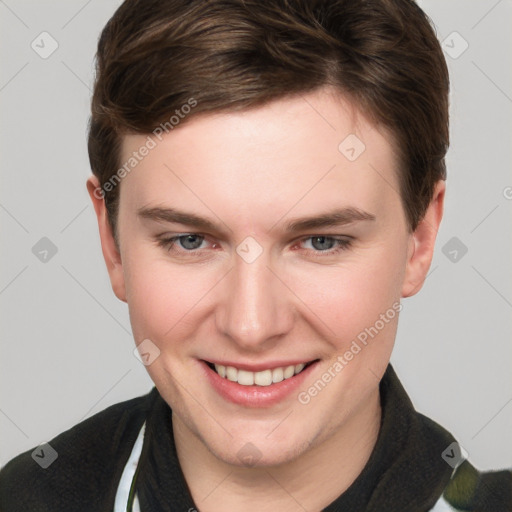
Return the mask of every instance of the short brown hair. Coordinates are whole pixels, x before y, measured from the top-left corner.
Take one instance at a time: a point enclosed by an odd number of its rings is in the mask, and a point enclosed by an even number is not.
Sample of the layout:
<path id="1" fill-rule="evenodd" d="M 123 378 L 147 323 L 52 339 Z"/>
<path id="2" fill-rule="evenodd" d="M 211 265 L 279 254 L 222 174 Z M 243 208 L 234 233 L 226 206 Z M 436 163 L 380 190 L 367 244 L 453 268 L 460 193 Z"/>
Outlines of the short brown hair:
<path id="1" fill-rule="evenodd" d="M 89 131 L 88 148 L 92 170 L 103 188 L 119 169 L 122 137 L 127 133 L 150 134 L 158 125 L 170 127 L 169 116 L 194 99 L 194 107 L 182 122 L 205 112 L 227 112 L 253 108 L 283 97 L 309 92 L 329 84 L 351 98 L 357 107 L 371 119 L 389 129 L 398 150 L 400 193 L 409 229 L 415 230 L 431 201 L 436 181 L 446 179 L 445 156 L 449 143 L 448 114 L 449 77 L 445 59 L 429 18 L 413 0 L 125 0 L 102 31 L 98 45 L 95 82 Z M 120 187 L 111 186 L 102 191 L 111 225 L 115 234 Z"/>

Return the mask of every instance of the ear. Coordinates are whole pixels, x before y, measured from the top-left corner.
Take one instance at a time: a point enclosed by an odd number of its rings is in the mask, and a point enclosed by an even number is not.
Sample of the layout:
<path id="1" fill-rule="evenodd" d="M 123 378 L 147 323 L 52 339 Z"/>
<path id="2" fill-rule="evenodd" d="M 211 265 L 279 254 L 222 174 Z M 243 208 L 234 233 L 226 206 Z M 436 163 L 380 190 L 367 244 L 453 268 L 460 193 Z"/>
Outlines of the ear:
<path id="1" fill-rule="evenodd" d="M 116 296 L 121 300 L 126 302 L 126 296 L 123 267 L 122 266 L 121 256 L 114 238 L 107 214 L 104 198 L 104 194 L 99 181 L 95 176 L 91 176 L 87 181 L 87 189 L 92 201 L 97 218 L 102 249 L 103 256 L 106 264 L 110 279 L 112 288 Z"/>
<path id="2" fill-rule="evenodd" d="M 436 184 L 433 197 L 422 220 L 418 225 L 415 231 L 410 235 L 408 255 L 405 276 L 402 288 L 402 297 L 408 297 L 417 293 L 423 285 L 430 267 L 433 255 L 436 237 L 443 214 L 445 191 L 445 180 L 439 180 Z"/>

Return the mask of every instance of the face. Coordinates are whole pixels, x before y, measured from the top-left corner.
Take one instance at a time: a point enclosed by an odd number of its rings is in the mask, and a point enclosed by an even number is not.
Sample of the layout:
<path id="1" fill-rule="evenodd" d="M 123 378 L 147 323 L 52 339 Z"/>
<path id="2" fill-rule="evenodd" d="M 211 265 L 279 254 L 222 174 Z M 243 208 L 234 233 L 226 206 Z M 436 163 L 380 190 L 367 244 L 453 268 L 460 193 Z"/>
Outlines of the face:
<path id="1" fill-rule="evenodd" d="M 299 98 L 289 98 L 246 112 L 197 116 L 165 135 L 121 182 L 118 224 L 119 254 L 115 249 L 105 216 L 103 202 L 95 199 L 104 253 L 116 296 L 127 301 L 136 345 L 148 339 L 151 363 L 145 367 L 182 428 L 197 437 L 219 460 L 241 465 L 246 451 L 256 465 L 280 464 L 300 456 L 342 430 L 378 394 L 378 383 L 390 358 L 397 327 L 400 298 L 415 293 L 425 277 L 442 208 L 442 191 L 426 218 L 427 225 L 410 234 L 398 190 L 397 162 L 388 132 L 371 123 L 346 100 L 324 88 Z M 133 135 L 124 137 L 122 163 L 147 142 L 147 136 Z"/>

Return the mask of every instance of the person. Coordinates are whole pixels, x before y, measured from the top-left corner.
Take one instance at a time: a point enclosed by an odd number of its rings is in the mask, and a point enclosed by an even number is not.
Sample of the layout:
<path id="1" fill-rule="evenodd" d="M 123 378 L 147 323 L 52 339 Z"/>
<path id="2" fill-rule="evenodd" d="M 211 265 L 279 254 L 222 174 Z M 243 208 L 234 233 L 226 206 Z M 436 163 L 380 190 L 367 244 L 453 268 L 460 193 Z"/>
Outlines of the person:
<path id="1" fill-rule="evenodd" d="M 99 41 L 88 146 L 92 171 L 87 186 L 97 217 L 103 253 L 115 296 L 128 304 L 135 345 L 155 386 L 148 394 L 112 406 L 9 462 L 0 473 L 1 511 L 256 511 L 494 511 L 512 510 L 512 471 L 479 472 L 467 459 L 464 450 L 447 430 L 416 411 L 390 363 L 403 299 L 416 295 L 427 277 L 443 212 L 446 174 L 445 157 L 449 142 L 448 111 L 449 78 L 444 57 L 428 16 L 411 0 L 125 0 L 104 28 Z"/>

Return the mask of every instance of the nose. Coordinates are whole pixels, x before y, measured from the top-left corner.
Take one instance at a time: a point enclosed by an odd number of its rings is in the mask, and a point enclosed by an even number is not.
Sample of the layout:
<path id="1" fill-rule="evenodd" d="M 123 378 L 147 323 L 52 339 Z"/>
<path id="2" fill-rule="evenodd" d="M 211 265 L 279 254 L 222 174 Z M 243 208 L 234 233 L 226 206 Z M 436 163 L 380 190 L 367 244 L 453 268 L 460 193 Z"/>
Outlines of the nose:
<path id="1" fill-rule="evenodd" d="M 290 291 L 284 283 L 277 270 L 271 267 L 265 250 L 256 260 L 249 263 L 236 254 L 234 267 L 224 281 L 222 303 L 217 307 L 216 316 L 217 327 L 221 333 L 229 338 L 239 348 L 247 351 L 258 352 L 267 350 L 286 335 L 291 329 L 293 325 L 293 300 L 290 300 Z"/>

